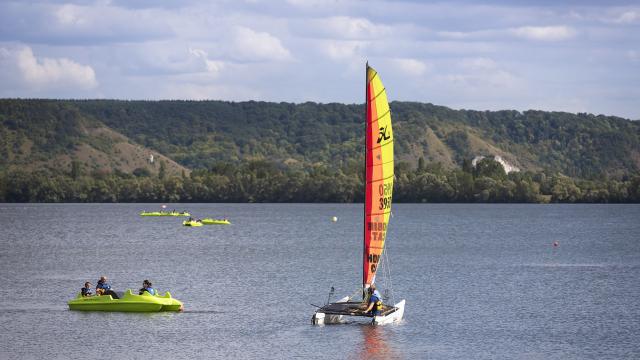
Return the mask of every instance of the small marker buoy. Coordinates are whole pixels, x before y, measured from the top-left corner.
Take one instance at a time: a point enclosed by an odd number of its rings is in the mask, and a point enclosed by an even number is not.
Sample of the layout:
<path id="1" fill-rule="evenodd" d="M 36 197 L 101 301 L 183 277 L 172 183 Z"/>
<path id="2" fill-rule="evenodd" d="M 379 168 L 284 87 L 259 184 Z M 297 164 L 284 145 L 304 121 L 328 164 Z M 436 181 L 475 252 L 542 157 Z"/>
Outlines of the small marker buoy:
<path id="1" fill-rule="evenodd" d="M 335 216 L 334 217 L 333 216 L 331 220 L 333 221 L 331 222 L 337 222 L 338 218 Z"/>
<path id="2" fill-rule="evenodd" d="M 558 241 L 554 241 L 553 243 L 553 247 L 558 247 L 559 246 L 559 242 Z"/>

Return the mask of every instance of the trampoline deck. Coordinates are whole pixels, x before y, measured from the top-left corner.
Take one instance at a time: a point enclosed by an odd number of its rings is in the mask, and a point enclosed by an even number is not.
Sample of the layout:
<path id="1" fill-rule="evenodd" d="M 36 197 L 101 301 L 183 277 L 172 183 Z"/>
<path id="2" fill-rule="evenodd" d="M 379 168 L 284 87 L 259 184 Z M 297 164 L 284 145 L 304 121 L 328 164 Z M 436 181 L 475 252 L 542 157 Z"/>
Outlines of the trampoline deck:
<path id="1" fill-rule="evenodd" d="M 357 316 L 372 317 L 372 315 L 368 313 L 364 313 L 367 307 L 367 303 L 357 302 L 340 302 L 338 303 L 330 303 L 318 309 L 317 312 L 321 312 L 330 315 L 338 315 Z M 379 316 L 385 316 L 394 312 L 398 309 L 392 306 L 383 305 L 383 310 Z"/>

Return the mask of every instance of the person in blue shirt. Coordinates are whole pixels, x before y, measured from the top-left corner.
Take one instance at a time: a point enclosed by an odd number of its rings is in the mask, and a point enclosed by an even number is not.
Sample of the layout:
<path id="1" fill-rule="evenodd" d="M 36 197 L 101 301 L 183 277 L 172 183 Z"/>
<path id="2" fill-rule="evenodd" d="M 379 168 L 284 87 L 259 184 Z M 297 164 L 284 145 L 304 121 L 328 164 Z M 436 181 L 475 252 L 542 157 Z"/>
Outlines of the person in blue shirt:
<path id="1" fill-rule="evenodd" d="M 96 286 L 96 294 L 99 295 L 111 295 L 113 299 L 119 299 L 119 297 L 116 292 L 112 290 L 111 286 L 108 282 L 108 280 L 106 276 L 101 276 Z"/>
<path id="2" fill-rule="evenodd" d="M 369 294 L 368 307 L 364 312 L 371 316 L 377 316 L 381 314 L 384 306 L 379 293 L 376 289 L 375 285 L 371 284 L 368 290 Z"/>
<path id="3" fill-rule="evenodd" d="M 111 290 L 111 287 L 109 283 L 107 282 L 108 280 L 106 276 L 101 276 L 97 283 L 96 288 L 96 292 L 100 295 L 102 295 L 105 291 L 110 290 Z"/>
<path id="4" fill-rule="evenodd" d="M 372 295 L 376 296 L 378 299 L 382 299 L 381 295 L 380 294 L 376 288 L 375 284 L 371 284 L 370 287 L 370 288 L 372 291 Z"/>
<path id="5" fill-rule="evenodd" d="M 143 289 L 142 287 L 139 291 L 139 295 L 142 295 L 145 291 L 152 295 L 156 295 L 156 290 L 152 288 L 152 283 L 148 280 L 144 280 L 143 283 Z"/>
<path id="6" fill-rule="evenodd" d="M 81 293 L 83 297 L 89 297 L 93 295 L 93 290 L 91 289 L 91 285 L 93 285 L 89 282 L 85 282 L 84 286 L 81 290 Z"/>

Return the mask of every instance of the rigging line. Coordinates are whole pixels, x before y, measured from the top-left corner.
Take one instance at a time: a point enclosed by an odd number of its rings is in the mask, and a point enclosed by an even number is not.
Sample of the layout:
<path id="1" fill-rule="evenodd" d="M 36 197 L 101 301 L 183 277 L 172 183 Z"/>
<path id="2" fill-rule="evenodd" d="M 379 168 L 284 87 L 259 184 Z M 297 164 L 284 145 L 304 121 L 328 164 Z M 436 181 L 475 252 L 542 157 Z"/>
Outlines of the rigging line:
<path id="1" fill-rule="evenodd" d="M 393 293 L 392 289 L 391 278 L 389 270 L 389 261 L 384 252 L 380 261 L 380 266 L 382 269 L 382 274 L 384 281 L 384 289 L 385 289 L 383 297 L 386 303 L 389 299 L 393 304 Z"/>
<path id="2" fill-rule="evenodd" d="M 363 290 L 361 289 L 357 289 L 349 296 L 348 297 L 349 301 L 355 296 L 358 294 L 362 294 Z"/>
<path id="3" fill-rule="evenodd" d="M 391 301 L 391 303 L 395 305 L 395 301 L 393 288 L 391 276 L 391 267 L 389 258 L 388 253 L 387 244 L 386 240 L 384 246 L 383 258 L 385 262 L 385 271 L 387 272 L 389 280 L 389 289 Z"/>

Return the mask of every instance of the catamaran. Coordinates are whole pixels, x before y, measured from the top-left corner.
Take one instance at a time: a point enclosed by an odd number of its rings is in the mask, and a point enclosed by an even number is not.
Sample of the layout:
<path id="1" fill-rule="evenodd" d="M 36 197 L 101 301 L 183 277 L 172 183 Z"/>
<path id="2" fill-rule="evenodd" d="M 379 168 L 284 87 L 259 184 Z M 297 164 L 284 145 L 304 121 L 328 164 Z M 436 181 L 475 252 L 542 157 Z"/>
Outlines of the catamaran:
<path id="1" fill-rule="evenodd" d="M 386 324 L 401 320 L 404 312 L 405 300 L 401 300 L 393 306 L 384 305 L 379 315 L 373 316 L 365 312 L 368 304 L 369 294 L 369 289 L 375 282 L 380 263 L 383 257 L 388 224 L 390 219 L 394 176 L 394 169 L 393 136 L 391 122 L 391 115 L 385 89 L 377 72 L 366 63 L 366 147 L 365 156 L 366 172 L 364 214 L 364 240 L 362 288 L 356 292 L 362 291 L 362 299 L 359 301 L 351 296 L 345 297 L 333 303 L 328 303 L 317 309 L 312 318 L 312 324 L 336 324 L 346 322 L 347 317 L 370 317 L 373 324 Z"/>

